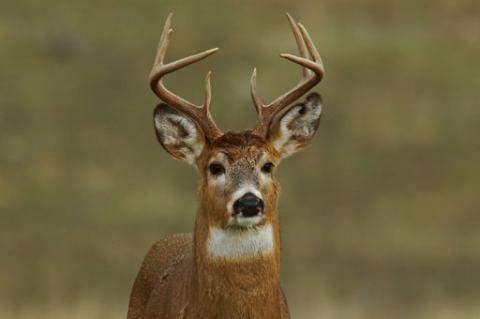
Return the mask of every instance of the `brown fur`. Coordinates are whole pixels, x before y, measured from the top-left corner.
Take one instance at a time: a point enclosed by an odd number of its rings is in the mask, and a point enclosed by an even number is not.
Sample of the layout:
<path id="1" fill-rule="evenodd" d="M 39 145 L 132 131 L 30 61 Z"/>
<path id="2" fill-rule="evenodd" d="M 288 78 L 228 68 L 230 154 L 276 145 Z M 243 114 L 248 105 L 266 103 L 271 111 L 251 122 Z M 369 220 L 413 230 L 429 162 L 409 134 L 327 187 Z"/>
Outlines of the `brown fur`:
<path id="1" fill-rule="evenodd" d="M 275 169 L 282 158 L 303 147 L 311 140 L 318 126 L 320 114 L 319 95 L 311 93 L 300 109 L 296 104 L 273 122 L 265 138 L 249 130 L 238 133 L 227 132 L 212 141 L 206 138 L 201 129 L 187 116 L 177 112 L 178 116 L 184 116 L 184 121 L 166 123 L 162 117 L 173 112 L 168 105 L 162 105 L 156 109 L 157 136 L 163 147 L 179 160 L 195 154 L 195 165 L 199 171 L 198 204 L 194 233 L 170 236 L 156 243 L 147 254 L 133 287 L 128 313 L 128 319 L 217 319 L 285 319 L 290 317 L 286 300 L 280 285 L 280 232 L 277 205 L 280 187 L 275 177 Z M 227 230 L 231 225 L 232 214 L 228 208 L 236 191 L 242 188 L 244 182 L 256 186 L 255 191 L 260 192 L 264 202 L 263 218 L 255 227 L 270 224 L 273 234 L 273 249 L 258 254 L 223 257 L 213 256 L 208 252 L 208 243 L 211 229 Z M 209 172 L 209 167 L 213 162 L 224 166 L 222 182 Z M 261 168 L 267 162 L 274 164 L 271 173 L 262 173 Z M 239 228 L 249 236 L 253 230 L 247 228 Z M 287 119 L 286 128 L 281 127 L 282 118 Z M 199 155 L 193 151 L 198 148 L 202 150 Z M 163 128 L 169 136 L 165 140 Z M 197 136 L 193 142 L 188 136 Z M 219 249 L 224 248 L 222 241 Z"/>
<path id="2" fill-rule="evenodd" d="M 238 133 L 228 132 L 208 146 L 196 163 L 201 173 L 198 197 L 199 204 L 193 237 L 189 235 L 174 235 L 157 242 L 148 253 L 135 282 L 132 292 L 128 315 L 128 319 L 179 318 L 259 318 L 289 318 L 288 305 L 279 284 L 280 237 L 277 207 L 279 187 L 275 180 L 270 190 L 265 190 L 265 202 L 266 222 L 270 223 L 274 231 L 274 251 L 270 254 L 245 260 L 212 260 L 206 253 L 206 244 L 213 211 L 224 205 L 208 199 L 212 190 L 207 185 L 206 173 L 209 158 L 216 152 L 223 151 L 233 162 L 242 158 L 257 158 L 259 151 L 267 151 L 275 161 L 279 161 L 278 154 L 263 138 L 253 134 L 249 131 Z M 225 213 L 219 211 L 219 221 Z"/>

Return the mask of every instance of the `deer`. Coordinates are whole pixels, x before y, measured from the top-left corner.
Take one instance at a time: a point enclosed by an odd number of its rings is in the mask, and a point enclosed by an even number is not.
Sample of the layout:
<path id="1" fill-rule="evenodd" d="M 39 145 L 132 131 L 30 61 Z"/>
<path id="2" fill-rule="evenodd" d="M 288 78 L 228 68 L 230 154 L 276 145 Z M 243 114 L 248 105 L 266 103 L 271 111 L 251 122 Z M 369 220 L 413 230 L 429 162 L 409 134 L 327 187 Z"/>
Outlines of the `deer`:
<path id="1" fill-rule="evenodd" d="M 280 189 L 275 173 L 280 161 L 303 148 L 311 141 L 319 126 L 322 108 L 319 93 L 309 93 L 302 103 L 294 103 L 321 81 L 324 75 L 324 67 L 321 57 L 305 27 L 286 14 L 299 51 L 299 55 L 284 53 L 282 57 L 302 67 L 301 81 L 291 89 L 268 104 L 264 104 L 257 93 L 256 69 L 251 73 L 250 94 L 257 113 L 257 119 L 255 128 L 237 132 L 220 130 L 212 118 L 210 111 L 211 97 L 211 72 L 207 73 L 205 80 L 205 97 L 202 105 L 197 105 L 170 91 L 163 82 L 164 76 L 204 59 L 219 50 L 214 48 L 165 64 L 165 57 L 172 33 L 172 13 L 167 17 L 149 79 L 150 87 L 162 102 L 154 109 L 153 120 L 157 139 L 163 148 L 174 158 L 194 166 L 198 172 L 197 209 L 193 233 L 171 235 L 155 243 L 146 255 L 132 288 L 127 319 L 180 318 L 236 319 L 243 318 L 290 318 L 286 297 L 280 285 L 280 234 L 278 204 Z"/>

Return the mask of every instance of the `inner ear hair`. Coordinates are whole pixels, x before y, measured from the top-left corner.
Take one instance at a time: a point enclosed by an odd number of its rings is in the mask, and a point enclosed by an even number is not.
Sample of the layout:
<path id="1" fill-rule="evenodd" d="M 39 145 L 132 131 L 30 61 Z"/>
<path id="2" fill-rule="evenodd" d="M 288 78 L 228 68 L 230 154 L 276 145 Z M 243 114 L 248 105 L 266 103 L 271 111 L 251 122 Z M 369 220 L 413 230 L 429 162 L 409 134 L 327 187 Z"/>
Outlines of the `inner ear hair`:
<path id="1" fill-rule="evenodd" d="M 182 112 L 177 110 L 166 104 L 161 103 L 155 108 L 154 117 L 155 130 L 158 140 L 164 149 L 174 157 L 185 161 L 191 164 L 195 164 L 195 160 L 201 153 L 205 144 L 205 138 L 203 132 L 195 121 L 187 115 Z"/>
<path id="2" fill-rule="evenodd" d="M 307 95 L 306 100 L 307 103 L 310 103 L 317 104 L 321 105 L 323 102 L 321 94 L 320 94 L 316 92 L 311 92 L 311 93 Z"/>
<path id="3" fill-rule="evenodd" d="M 321 113 L 322 95 L 316 92 L 312 92 L 306 96 L 305 100 L 301 102 L 298 102 L 287 108 L 284 111 L 277 114 L 271 124 L 271 126 L 274 126 L 276 122 L 277 123 L 281 121 L 289 112 L 296 108 L 301 107 L 298 111 L 299 116 L 300 115 L 304 115 L 306 113 L 308 105 L 309 106 L 313 106 L 317 105 L 320 107 L 320 111 Z"/>
<path id="4" fill-rule="evenodd" d="M 312 93 L 307 96 L 303 102 L 295 104 L 289 108 L 273 121 L 269 131 L 269 139 L 275 149 L 284 157 L 286 157 L 301 149 L 308 144 L 313 137 L 319 125 L 321 114 L 321 96 L 317 93 Z"/>

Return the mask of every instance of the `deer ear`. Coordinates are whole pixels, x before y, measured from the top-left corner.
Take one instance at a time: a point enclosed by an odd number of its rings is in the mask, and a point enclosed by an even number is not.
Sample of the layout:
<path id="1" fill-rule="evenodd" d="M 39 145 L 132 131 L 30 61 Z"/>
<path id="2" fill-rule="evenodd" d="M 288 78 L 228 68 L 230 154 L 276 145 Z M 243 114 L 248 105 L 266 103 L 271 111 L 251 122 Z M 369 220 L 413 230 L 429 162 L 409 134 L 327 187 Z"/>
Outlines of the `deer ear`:
<path id="1" fill-rule="evenodd" d="M 316 93 L 310 93 L 304 102 L 292 106 L 282 115 L 274 120 L 273 125 L 269 128 L 268 140 L 279 153 L 283 159 L 289 156 L 306 146 L 312 139 L 319 125 L 322 110 L 321 105 L 321 96 Z"/>
<path id="2" fill-rule="evenodd" d="M 193 119 L 170 106 L 162 103 L 155 108 L 154 115 L 154 123 L 157 139 L 165 150 L 176 159 L 182 160 L 194 166 L 196 160 L 200 155 L 205 147 L 206 141 L 205 135 Z"/>

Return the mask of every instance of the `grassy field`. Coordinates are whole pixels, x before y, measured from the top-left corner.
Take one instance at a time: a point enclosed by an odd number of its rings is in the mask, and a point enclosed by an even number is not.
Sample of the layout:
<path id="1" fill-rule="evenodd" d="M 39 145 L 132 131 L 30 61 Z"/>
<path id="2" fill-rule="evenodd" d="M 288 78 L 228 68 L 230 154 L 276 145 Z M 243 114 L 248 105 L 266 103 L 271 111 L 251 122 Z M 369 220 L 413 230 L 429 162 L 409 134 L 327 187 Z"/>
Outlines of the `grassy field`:
<path id="1" fill-rule="evenodd" d="M 174 12 L 175 34 L 168 57 L 179 57 L 218 45 L 221 51 L 209 60 L 171 76 L 167 84 L 186 97 L 199 102 L 203 94 L 203 75 L 213 69 L 213 113 L 220 127 L 237 130 L 252 126 L 255 119 L 247 82 L 254 66 L 258 68 L 259 91 L 266 101 L 289 88 L 300 77 L 299 69 L 278 58 L 278 53 L 296 50 L 284 13 L 288 11 L 308 28 L 324 58 L 327 74 L 318 88 L 326 103 L 319 133 L 310 148 L 284 162 L 279 173 L 283 191 L 280 203 L 283 239 L 282 276 L 293 318 L 364 319 L 381 318 L 463 319 L 480 318 L 480 133 L 480 5 L 477 0 L 399 1 L 364 0 L 284 1 L 92 1 L 17 0 L 0 4 L 0 319 L 125 318 L 130 288 L 143 256 L 152 243 L 166 234 L 189 231 L 193 228 L 196 182 L 195 170 L 170 159 L 155 140 L 151 116 L 157 100 L 147 87 L 147 77 L 164 20 L 169 11 Z"/>

